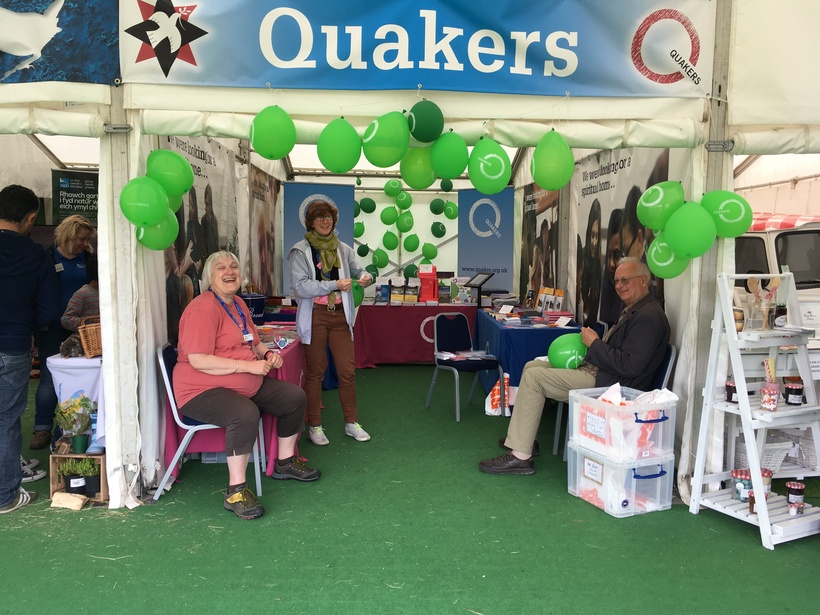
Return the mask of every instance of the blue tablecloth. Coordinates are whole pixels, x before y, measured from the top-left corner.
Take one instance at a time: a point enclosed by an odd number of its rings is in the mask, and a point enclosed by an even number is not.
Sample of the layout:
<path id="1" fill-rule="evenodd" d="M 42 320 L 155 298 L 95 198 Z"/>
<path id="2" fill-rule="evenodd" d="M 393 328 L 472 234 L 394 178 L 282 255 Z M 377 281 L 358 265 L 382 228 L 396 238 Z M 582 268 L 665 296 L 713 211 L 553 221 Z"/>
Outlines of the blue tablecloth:
<path id="1" fill-rule="evenodd" d="M 550 345 L 556 338 L 564 334 L 581 332 L 578 326 L 559 327 L 505 326 L 484 311 L 478 311 L 476 322 L 476 331 L 477 347 L 484 349 L 489 341 L 489 351 L 498 358 L 506 373 L 510 374 L 510 386 L 518 386 L 524 365 L 529 361 L 539 356 L 546 356 Z M 480 376 L 485 392 L 489 392 L 497 379 L 497 375 L 481 372 Z"/>

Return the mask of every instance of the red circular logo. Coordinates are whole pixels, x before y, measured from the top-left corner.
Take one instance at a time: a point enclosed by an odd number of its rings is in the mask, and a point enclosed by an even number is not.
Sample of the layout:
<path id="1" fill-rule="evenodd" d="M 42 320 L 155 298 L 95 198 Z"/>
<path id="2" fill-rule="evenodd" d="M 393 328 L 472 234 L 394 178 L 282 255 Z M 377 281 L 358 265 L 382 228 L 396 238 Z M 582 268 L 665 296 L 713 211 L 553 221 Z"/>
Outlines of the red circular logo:
<path id="1" fill-rule="evenodd" d="M 661 9 L 649 15 L 639 26 L 633 39 L 631 51 L 631 56 L 633 63 L 639 72 L 650 80 L 663 84 L 670 84 L 681 80 L 684 76 L 678 71 L 666 74 L 660 74 L 648 68 L 643 60 L 642 49 L 644 38 L 651 27 L 662 20 L 669 19 L 679 22 L 684 28 L 689 36 L 691 44 L 691 56 L 689 60 L 692 66 L 696 66 L 699 58 L 700 50 L 700 41 L 695 27 L 686 15 L 674 9 Z"/>

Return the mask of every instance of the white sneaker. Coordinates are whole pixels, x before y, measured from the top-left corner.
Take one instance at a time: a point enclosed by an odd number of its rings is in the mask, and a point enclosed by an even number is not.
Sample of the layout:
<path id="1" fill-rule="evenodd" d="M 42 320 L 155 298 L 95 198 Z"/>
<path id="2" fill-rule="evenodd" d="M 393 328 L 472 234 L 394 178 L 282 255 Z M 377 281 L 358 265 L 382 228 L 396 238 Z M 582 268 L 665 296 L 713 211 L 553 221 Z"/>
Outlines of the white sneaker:
<path id="1" fill-rule="evenodd" d="M 358 422 L 353 423 L 345 423 L 345 434 L 354 438 L 358 441 L 362 442 L 370 440 L 370 436 L 362 427 Z"/>
<path id="2" fill-rule="evenodd" d="M 21 468 L 26 469 L 32 469 L 38 466 L 40 462 L 37 458 L 25 459 L 21 454 L 20 459 Z"/>
<path id="3" fill-rule="evenodd" d="M 324 432 L 323 428 L 320 424 L 319 426 L 308 426 L 308 437 L 311 442 L 316 445 L 321 446 L 329 445 L 329 441 Z"/>
<path id="4" fill-rule="evenodd" d="M 46 472 L 44 470 L 40 470 L 25 468 L 21 467 L 21 471 L 22 477 L 21 482 L 24 483 L 32 482 L 43 478 L 46 476 Z"/>
<path id="5" fill-rule="evenodd" d="M 36 493 L 27 491 L 21 487 L 13 500 L 7 505 L 0 507 L 0 514 L 3 514 L 12 512 L 27 505 L 36 499 Z"/>

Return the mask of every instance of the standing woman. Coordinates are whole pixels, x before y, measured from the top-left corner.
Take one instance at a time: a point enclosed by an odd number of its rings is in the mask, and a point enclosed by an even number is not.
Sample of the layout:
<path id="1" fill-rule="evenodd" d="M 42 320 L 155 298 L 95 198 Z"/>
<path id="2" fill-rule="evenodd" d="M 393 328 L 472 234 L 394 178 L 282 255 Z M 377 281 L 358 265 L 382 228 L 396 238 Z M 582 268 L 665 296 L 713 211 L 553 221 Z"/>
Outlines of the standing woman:
<path id="1" fill-rule="evenodd" d="M 303 239 L 292 247 L 288 257 L 293 291 L 297 301 L 297 331 L 305 350 L 307 369 L 305 388 L 307 396 L 308 438 L 316 445 L 328 445 L 329 441 L 323 430 L 321 416 L 321 384 L 327 364 L 326 348 L 328 344 L 336 367 L 339 383 L 339 397 L 345 419 L 345 433 L 359 441 L 367 441 L 371 437 L 358 422 L 355 381 L 355 361 L 353 339 L 353 327 L 355 316 L 351 277 L 355 276 L 363 287 L 373 282 L 372 277 L 359 264 L 351 247 L 341 242 L 334 231 L 338 221 L 338 209 L 323 199 L 309 204 L 305 216 L 306 232 Z"/>
<path id="2" fill-rule="evenodd" d="M 46 250 L 53 262 L 59 283 L 59 304 L 57 308 L 59 315 L 49 326 L 35 333 L 38 349 L 40 368 L 40 379 L 35 398 L 35 410 L 34 431 L 29 444 L 30 449 L 43 449 L 51 442 L 56 407 L 58 400 L 52 377 L 47 365 L 47 357 L 58 354 L 61 343 L 73 333 L 60 325 L 60 317 L 64 313 L 73 294 L 88 282 L 86 258 L 93 251 L 90 242 L 97 232 L 91 222 L 81 215 L 71 215 L 61 222 L 55 230 L 55 243 Z"/>
<path id="3" fill-rule="evenodd" d="M 601 208 L 599 200 L 594 198 L 589 213 L 586 234 L 586 243 L 583 253 L 583 273 L 581 279 L 581 290 L 583 302 L 583 321 L 582 326 L 591 327 L 596 324 L 597 320 L 599 303 L 602 265 L 600 237 L 601 223 Z"/>

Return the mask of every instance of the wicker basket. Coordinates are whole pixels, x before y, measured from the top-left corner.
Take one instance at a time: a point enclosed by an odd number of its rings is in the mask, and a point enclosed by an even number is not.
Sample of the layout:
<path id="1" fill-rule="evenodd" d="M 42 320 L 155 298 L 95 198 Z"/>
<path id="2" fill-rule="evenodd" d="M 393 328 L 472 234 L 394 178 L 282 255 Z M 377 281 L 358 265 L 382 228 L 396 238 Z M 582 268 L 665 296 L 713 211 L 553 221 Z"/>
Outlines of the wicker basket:
<path id="1" fill-rule="evenodd" d="M 84 324 L 79 326 L 78 331 L 82 345 L 86 358 L 91 358 L 102 355 L 101 328 L 99 317 L 84 319 Z"/>
<path id="2" fill-rule="evenodd" d="M 774 474 L 778 473 L 785 458 L 791 450 L 793 446 L 793 442 L 783 442 L 781 443 L 767 443 L 764 445 L 763 452 L 760 462 L 760 467 L 770 469 Z M 749 468 L 748 458 L 747 456 L 745 442 L 741 436 L 736 439 L 735 452 L 735 468 L 744 469 Z"/>

